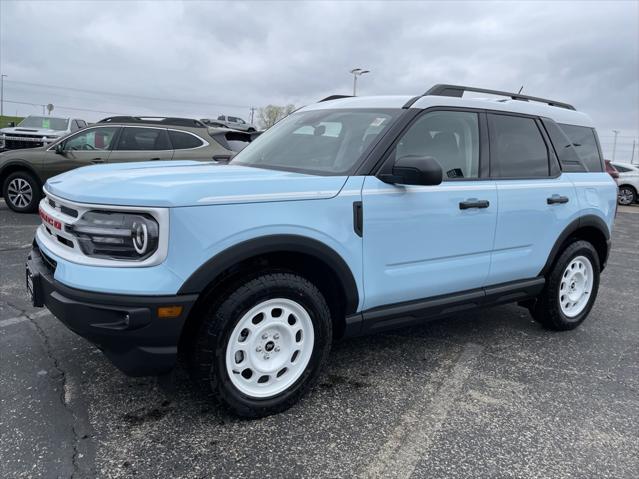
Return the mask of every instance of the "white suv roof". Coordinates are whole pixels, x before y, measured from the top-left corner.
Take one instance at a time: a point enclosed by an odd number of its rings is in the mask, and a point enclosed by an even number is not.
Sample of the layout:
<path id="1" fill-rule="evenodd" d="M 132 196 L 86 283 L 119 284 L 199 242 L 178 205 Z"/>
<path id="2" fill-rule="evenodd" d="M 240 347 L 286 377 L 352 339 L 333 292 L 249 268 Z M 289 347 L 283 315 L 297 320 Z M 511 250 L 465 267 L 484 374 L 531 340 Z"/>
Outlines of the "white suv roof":
<path id="1" fill-rule="evenodd" d="M 378 96 L 346 97 L 327 100 L 304 107 L 301 111 L 341 108 L 402 108 L 409 104 L 411 108 L 424 109 L 437 106 L 446 106 L 497 110 L 546 117 L 560 123 L 582 126 L 593 128 L 594 124 L 589 116 L 581 112 L 576 111 L 571 105 L 535 97 L 508 92 L 502 92 L 469 87 L 446 85 L 436 85 L 423 95 L 418 97 L 402 95 L 394 96 Z M 476 97 L 444 96 L 444 92 L 453 92 L 458 95 L 469 92 L 474 92 L 476 96 L 486 93 L 491 97 Z M 497 94 L 504 98 L 496 98 Z"/>

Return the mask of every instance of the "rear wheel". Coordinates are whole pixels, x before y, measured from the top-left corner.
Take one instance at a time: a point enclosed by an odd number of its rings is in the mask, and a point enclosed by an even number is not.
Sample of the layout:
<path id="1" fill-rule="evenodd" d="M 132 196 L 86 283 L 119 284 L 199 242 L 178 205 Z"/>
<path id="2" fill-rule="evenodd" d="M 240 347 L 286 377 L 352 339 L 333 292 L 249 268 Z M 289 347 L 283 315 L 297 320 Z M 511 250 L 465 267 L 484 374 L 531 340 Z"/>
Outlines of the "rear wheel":
<path id="1" fill-rule="evenodd" d="M 586 319 L 595 301 L 599 284 L 600 265 L 598 255 L 593 246 L 588 242 L 579 240 L 569 245 L 560 256 L 547 278 L 546 285 L 543 292 L 530 308 L 535 319 L 547 328 L 555 330 L 568 330 L 576 328 Z"/>
<path id="2" fill-rule="evenodd" d="M 632 187 L 628 185 L 621 185 L 618 190 L 618 203 L 621 205 L 630 205 L 634 204 L 637 200 L 637 194 L 636 190 Z"/>
<path id="3" fill-rule="evenodd" d="M 239 416 L 256 418 L 280 412 L 292 406 L 317 380 L 330 350 L 332 327 L 328 305 L 319 290 L 306 279 L 292 273 L 265 274 L 241 284 L 226 297 L 214 304 L 206 315 L 196 340 L 192 361 L 195 375 L 220 400 Z"/>
<path id="4" fill-rule="evenodd" d="M 39 182 L 29 173 L 25 171 L 19 171 L 11 174 L 6 178 L 3 187 L 3 196 L 9 208 L 16 212 L 24 213 L 28 213 L 36 211 L 41 197 Z"/>

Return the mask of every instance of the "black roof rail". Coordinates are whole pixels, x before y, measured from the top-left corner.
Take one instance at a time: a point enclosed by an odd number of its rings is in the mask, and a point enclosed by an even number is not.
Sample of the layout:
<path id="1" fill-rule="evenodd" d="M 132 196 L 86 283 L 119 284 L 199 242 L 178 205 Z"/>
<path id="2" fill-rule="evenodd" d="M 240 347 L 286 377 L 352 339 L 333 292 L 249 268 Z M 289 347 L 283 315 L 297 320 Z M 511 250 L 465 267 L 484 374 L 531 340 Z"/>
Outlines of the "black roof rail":
<path id="1" fill-rule="evenodd" d="M 318 103 L 327 101 L 345 98 L 350 98 L 354 96 L 350 95 L 332 95 L 318 101 Z"/>
<path id="2" fill-rule="evenodd" d="M 514 100 L 528 101 L 532 101 L 544 103 L 548 105 L 571 110 L 576 110 L 575 107 L 569 104 L 562 102 L 510 92 L 486 89 L 466 86 L 443 84 L 436 84 L 423 94 L 426 96 L 445 96 L 461 98 L 465 92 L 475 92 L 508 97 Z"/>
<path id="3" fill-rule="evenodd" d="M 97 123 L 132 123 L 155 124 L 159 124 L 165 126 L 181 126 L 201 128 L 207 128 L 201 121 L 193 119 L 169 117 L 150 117 L 146 116 L 142 117 L 134 116 L 114 116 L 102 119 Z"/>

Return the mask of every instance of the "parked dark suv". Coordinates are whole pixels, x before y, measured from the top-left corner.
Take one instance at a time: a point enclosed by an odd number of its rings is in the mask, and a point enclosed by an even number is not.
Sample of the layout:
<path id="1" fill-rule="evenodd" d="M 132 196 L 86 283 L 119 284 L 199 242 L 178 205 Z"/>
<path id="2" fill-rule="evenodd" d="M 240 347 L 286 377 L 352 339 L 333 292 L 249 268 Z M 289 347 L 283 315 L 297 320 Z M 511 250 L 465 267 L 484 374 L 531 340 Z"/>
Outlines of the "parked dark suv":
<path id="1" fill-rule="evenodd" d="M 168 160 L 178 160 L 227 161 L 253 139 L 251 134 L 223 128 L 209 128 L 198 120 L 178 118 L 108 117 L 95 124 L 63 138 L 52 144 L 41 147 L 4 152 L 0 154 L 0 176 L 1 194 L 10 208 L 17 212 L 34 212 L 42 195 L 42 186 L 48 178 L 72 169 L 92 164 Z"/>

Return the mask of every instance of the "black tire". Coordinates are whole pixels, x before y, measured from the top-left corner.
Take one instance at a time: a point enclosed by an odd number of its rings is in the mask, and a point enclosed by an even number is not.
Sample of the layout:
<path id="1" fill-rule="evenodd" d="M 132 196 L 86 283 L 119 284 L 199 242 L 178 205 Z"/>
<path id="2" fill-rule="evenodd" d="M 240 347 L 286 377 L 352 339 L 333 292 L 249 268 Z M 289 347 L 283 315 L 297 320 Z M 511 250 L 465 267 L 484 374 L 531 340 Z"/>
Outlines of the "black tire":
<path id="1" fill-rule="evenodd" d="M 26 171 L 18 171 L 9 175 L 6 179 L 3 185 L 3 196 L 8 207 L 12 210 L 19 213 L 31 213 L 37 211 L 41 196 L 41 189 L 39 181 L 31 174 Z M 31 191 L 30 200 L 26 205 L 19 203 L 20 198 L 24 198 L 27 196 L 20 196 L 13 200 L 12 199 L 13 188 L 15 188 L 17 183 L 21 182 L 26 182 Z M 12 191 L 10 192 L 10 186 L 12 187 Z"/>
<path id="2" fill-rule="evenodd" d="M 559 331 L 571 330 L 577 327 L 585 320 L 593 306 L 596 299 L 600 276 L 600 267 L 599 256 L 590 242 L 579 240 L 569 244 L 559 257 L 548 275 L 545 287 L 542 293 L 530 308 L 534 319 L 548 329 Z M 560 303 L 560 290 L 562 278 L 566 269 L 576 256 L 584 256 L 590 261 L 593 271 L 593 281 L 589 299 L 583 310 L 577 315 L 573 317 L 566 316 L 562 310 Z"/>
<path id="3" fill-rule="evenodd" d="M 621 205 L 631 205 L 637 202 L 637 191 L 632 186 L 628 185 L 621 185 L 618 190 L 618 203 Z"/>
<path id="4" fill-rule="evenodd" d="M 321 292 L 310 282 L 297 274 L 276 272 L 263 274 L 239 284 L 236 288 L 228 289 L 224 297 L 212 302 L 195 337 L 190 360 L 193 376 L 219 400 L 237 415 L 248 418 L 258 418 L 281 412 L 291 407 L 316 383 L 325 364 L 331 347 L 332 323 L 329 308 Z M 298 379 L 283 392 L 267 398 L 258 398 L 249 396 L 236 387 L 229 377 L 226 366 L 226 351 L 232 332 L 241 319 L 249 310 L 262 302 L 274 298 L 284 298 L 294 301 L 304 308 L 310 317 L 314 332 L 314 340 L 313 349 L 308 363 Z"/>

